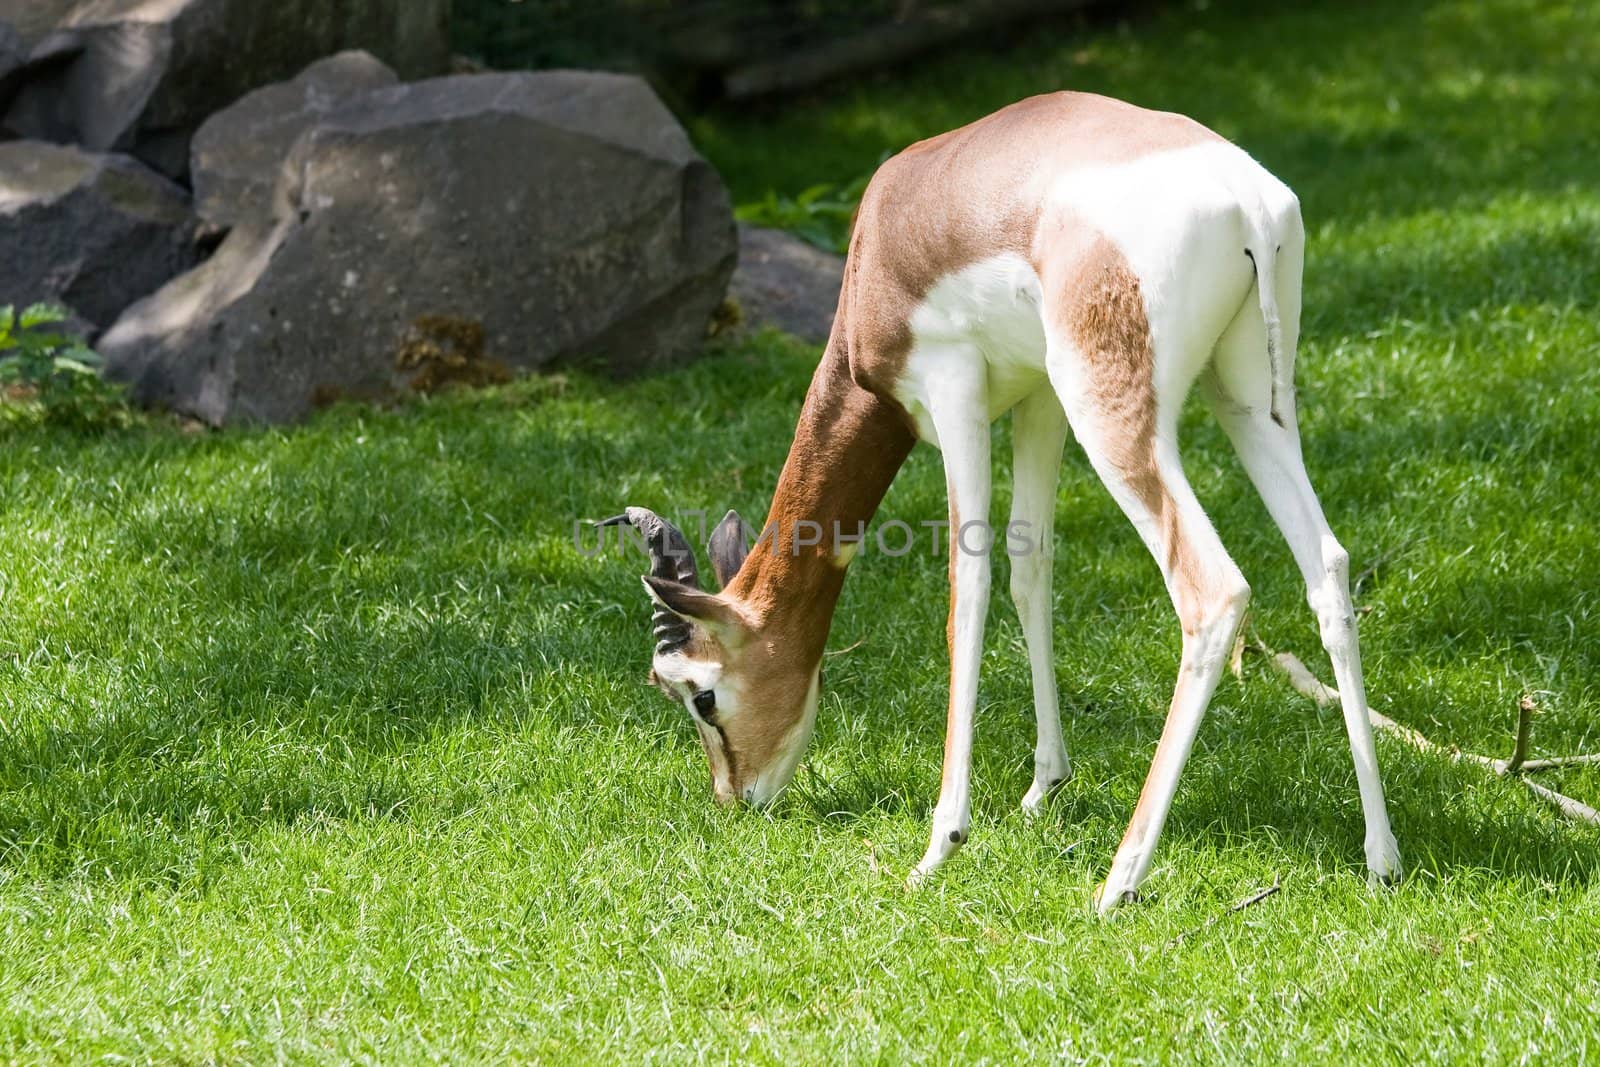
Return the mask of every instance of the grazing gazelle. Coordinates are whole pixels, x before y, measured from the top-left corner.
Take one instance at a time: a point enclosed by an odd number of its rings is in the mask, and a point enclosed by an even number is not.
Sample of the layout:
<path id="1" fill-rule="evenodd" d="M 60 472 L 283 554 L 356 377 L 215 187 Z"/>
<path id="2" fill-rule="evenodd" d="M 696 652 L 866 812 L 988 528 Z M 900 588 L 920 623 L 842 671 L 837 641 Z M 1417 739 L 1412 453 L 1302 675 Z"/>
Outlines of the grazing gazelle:
<path id="1" fill-rule="evenodd" d="M 1365 819 L 1365 856 L 1373 880 L 1397 880 L 1401 865 L 1386 810 L 1368 716 L 1344 551 L 1330 530 L 1303 467 L 1292 378 L 1301 303 L 1303 228 L 1296 196 L 1243 151 L 1189 119 L 1090 95 L 1061 93 L 1028 99 L 965 127 L 912 146 L 880 167 L 860 203 L 832 334 L 809 390 L 762 538 L 749 550 L 744 525 L 730 512 L 709 545 L 720 594 L 699 590 L 692 554 L 681 533 L 642 508 L 617 518 L 643 528 L 655 558 L 646 586 L 657 607 L 653 681 L 689 709 L 709 759 L 717 799 L 766 804 L 790 781 L 814 725 L 824 644 L 853 545 L 840 550 L 833 531 L 853 536 L 871 516 L 917 438 L 942 451 L 953 533 L 990 515 L 990 422 L 1013 411 L 1015 487 L 1008 550 L 1025 530 L 1030 551 L 1014 559 L 1010 583 L 1031 662 L 1037 724 L 1034 779 L 1021 804 L 1031 813 L 1069 773 L 1053 673 L 1050 552 L 1059 463 L 1068 427 L 1160 566 L 1183 631 L 1177 686 L 1147 779 L 1098 900 L 1102 912 L 1133 897 L 1147 871 L 1186 760 L 1244 614 L 1250 590 L 1195 497 L 1180 465 L 1176 420 L 1196 379 L 1297 561 L 1338 681 Z M 930 845 L 912 878 L 927 876 L 968 837 L 970 753 L 991 568 L 989 553 L 951 547 L 948 641 L 951 670 L 943 772 Z"/>

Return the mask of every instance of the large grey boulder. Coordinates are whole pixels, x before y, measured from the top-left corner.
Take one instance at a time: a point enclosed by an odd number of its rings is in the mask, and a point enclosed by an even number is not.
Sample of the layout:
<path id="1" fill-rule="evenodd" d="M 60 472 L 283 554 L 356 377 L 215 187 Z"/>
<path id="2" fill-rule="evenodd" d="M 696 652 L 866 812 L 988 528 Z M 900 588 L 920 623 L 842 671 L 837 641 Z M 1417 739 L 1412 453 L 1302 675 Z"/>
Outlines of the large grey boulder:
<path id="1" fill-rule="evenodd" d="M 198 261 L 186 192 L 131 158 L 91 153 L 67 146 L 21 141 L 0 143 L 0 281 L 0 305 L 24 306 L 41 301 L 63 303 L 93 330 L 105 327 L 129 304 L 146 295 Z"/>
<path id="2" fill-rule="evenodd" d="M 98 344 L 112 376 L 132 384 L 136 397 L 219 424 L 241 420 L 286 421 L 339 397 L 378 397 L 455 380 L 488 381 L 559 360 L 592 362 L 621 374 L 668 364 L 694 353 L 723 294 L 736 257 L 735 231 L 725 187 L 647 85 L 634 77 L 595 73 L 549 72 L 459 76 L 371 91 L 328 116 L 295 144 L 275 195 L 272 221 L 238 226 L 210 261 L 129 310 Z"/>
<path id="3" fill-rule="evenodd" d="M 812 342 L 827 341 L 837 309 L 845 258 L 820 249 L 784 231 L 739 224 L 739 261 L 730 286 L 730 295 L 739 306 L 743 325 L 749 328 L 771 326 Z"/>
<path id="4" fill-rule="evenodd" d="M 449 65 L 448 30 L 449 0 L 35 0 L 0 0 L 0 19 L 17 25 L 29 47 L 28 63 L 1 124 L 20 136 L 83 145 L 95 150 L 128 150 L 171 176 L 182 176 L 187 166 L 190 136 L 206 117 L 251 90 L 289 76 L 317 58 L 348 48 L 366 48 L 408 78 L 443 73 Z"/>
<path id="5" fill-rule="evenodd" d="M 197 214 L 208 224 L 229 229 L 243 222 L 265 222 L 272 216 L 272 198 L 282 166 L 296 140 L 329 113 L 358 93 L 398 84 L 396 72 L 365 51 L 348 51 L 313 63 L 292 80 L 255 90 L 206 120 L 194 136 L 191 148 L 191 176 Z"/>

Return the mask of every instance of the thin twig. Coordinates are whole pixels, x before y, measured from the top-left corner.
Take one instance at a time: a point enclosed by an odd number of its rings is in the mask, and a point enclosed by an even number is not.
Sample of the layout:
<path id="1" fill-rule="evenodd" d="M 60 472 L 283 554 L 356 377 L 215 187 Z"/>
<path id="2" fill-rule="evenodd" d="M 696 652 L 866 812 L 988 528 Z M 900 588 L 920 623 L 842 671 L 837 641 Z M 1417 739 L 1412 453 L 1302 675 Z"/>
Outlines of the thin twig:
<path id="1" fill-rule="evenodd" d="M 1382 552 L 1377 556 L 1351 580 L 1352 599 L 1358 598 L 1366 581 L 1375 576 L 1377 571 L 1409 547 L 1411 540 L 1406 539 Z"/>
<path id="2" fill-rule="evenodd" d="M 1281 891 L 1281 884 L 1276 878 L 1274 884 L 1265 888 L 1237 903 L 1229 909 L 1229 913 L 1237 913 L 1270 897 Z"/>
<path id="3" fill-rule="evenodd" d="M 1206 931 L 1228 915 L 1240 912 L 1280 892 L 1282 882 L 1276 877 L 1274 883 L 1235 903 L 1223 912 L 1213 916 L 1204 923 L 1178 934 L 1168 942 L 1167 948 L 1171 949 L 1182 943 L 1189 937 Z"/>
<path id="4" fill-rule="evenodd" d="M 1517 735 L 1511 759 L 1502 760 L 1436 744 L 1419 732 L 1369 708 L 1368 717 L 1374 729 L 1391 733 L 1421 751 L 1439 753 L 1457 762 L 1466 762 L 1484 767 L 1497 776 L 1513 778 L 1570 819 L 1600 824 L 1600 812 L 1584 803 L 1533 782 L 1525 773 L 1532 770 L 1582 763 L 1600 763 L 1600 754 L 1535 760 L 1525 759 L 1534 706 L 1530 696 L 1519 702 Z M 1323 683 L 1292 653 L 1274 651 L 1257 640 L 1252 647 L 1266 656 L 1275 669 L 1286 676 L 1292 688 L 1311 699 L 1320 707 L 1340 702 L 1339 692 Z"/>

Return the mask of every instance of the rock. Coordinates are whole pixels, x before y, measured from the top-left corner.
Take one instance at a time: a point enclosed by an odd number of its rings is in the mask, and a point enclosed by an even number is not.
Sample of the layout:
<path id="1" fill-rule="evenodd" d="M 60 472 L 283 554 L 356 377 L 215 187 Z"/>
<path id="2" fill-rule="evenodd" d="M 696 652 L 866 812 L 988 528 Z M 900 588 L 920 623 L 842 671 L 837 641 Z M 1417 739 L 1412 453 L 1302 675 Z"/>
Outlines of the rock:
<path id="1" fill-rule="evenodd" d="M 739 306 L 745 327 L 756 328 L 769 325 L 809 341 L 824 343 L 828 338 L 837 308 L 844 267 L 844 258 L 820 249 L 784 231 L 739 224 L 739 262 L 730 284 L 730 295 Z"/>
<path id="2" fill-rule="evenodd" d="M 24 137 L 83 145 L 98 151 L 126 149 L 170 176 L 183 177 L 188 165 L 190 137 L 206 117 L 254 89 L 286 78 L 316 59 L 347 48 L 366 48 L 408 78 L 445 72 L 450 60 L 447 27 L 449 0 L 270 0 L 0 0 L 0 18 L 15 23 L 30 46 L 28 63 L 3 124 Z"/>
<path id="3" fill-rule="evenodd" d="M 197 214 L 207 223 L 228 229 L 244 221 L 264 222 L 272 217 L 272 196 L 282 166 L 296 140 L 324 116 L 359 92 L 397 84 L 397 73 L 364 51 L 348 51 L 313 63 L 292 80 L 256 90 L 205 121 L 191 141 L 191 173 Z"/>
<path id="4" fill-rule="evenodd" d="M 105 328 L 128 305 L 154 290 L 198 261 L 187 194 L 178 186 L 127 157 L 89 153 L 76 148 L 36 142 L 0 142 L 0 249 L 0 305 L 24 306 L 41 301 L 62 303 L 95 329 Z"/>
<path id="5" fill-rule="evenodd" d="M 274 196 L 275 218 L 235 228 L 211 260 L 130 309 L 100 343 L 111 376 L 130 383 L 136 397 L 218 424 L 244 420 L 284 421 L 339 397 L 376 398 L 456 380 L 491 381 L 559 360 L 590 362 L 624 374 L 680 361 L 696 350 L 725 291 L 737 250 L 726 188 L 647 85 L 637 78 L 580 71 L 453 76 L 365 93 L 326 117 L 294 145 Z"/>
<path id="6" fill-rule="evenodd" d="M 60 24 L 81 0 L 0 0 L 0 23 L 7 23 L 13 27 L 28 50 Z"/>
<path id="7" fill-rule="evenodd" d="M 3 111 L 15 80 L 13 75 L 20 71 L 26 60 L 28 51 L 20 32 L 12 25 L 5 21 L 0 21 L 0 111 Z"/>

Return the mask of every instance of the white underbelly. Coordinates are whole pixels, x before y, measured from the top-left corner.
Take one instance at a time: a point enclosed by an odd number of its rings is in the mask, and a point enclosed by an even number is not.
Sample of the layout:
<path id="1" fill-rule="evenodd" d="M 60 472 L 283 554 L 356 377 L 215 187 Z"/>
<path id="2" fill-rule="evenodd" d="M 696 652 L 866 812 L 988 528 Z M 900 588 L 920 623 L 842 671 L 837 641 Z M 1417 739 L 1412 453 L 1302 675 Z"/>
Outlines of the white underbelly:
<path id="1" fill-rule="evenodd" d="M 923 438 L 938 444 L 926 411 L 932 396 L 955 388 L 968 393 L 980 379 L 989 420 L 993 421 L 1036 390 L 1047 386 L 1045 333 L 1041 316 L 1042 286 L 1032 266 L 1020 256 L 1007 254 L 977 262 L 936 282 L 910 319 L 913 343 L 895 393 L 916 422 Z"/>

